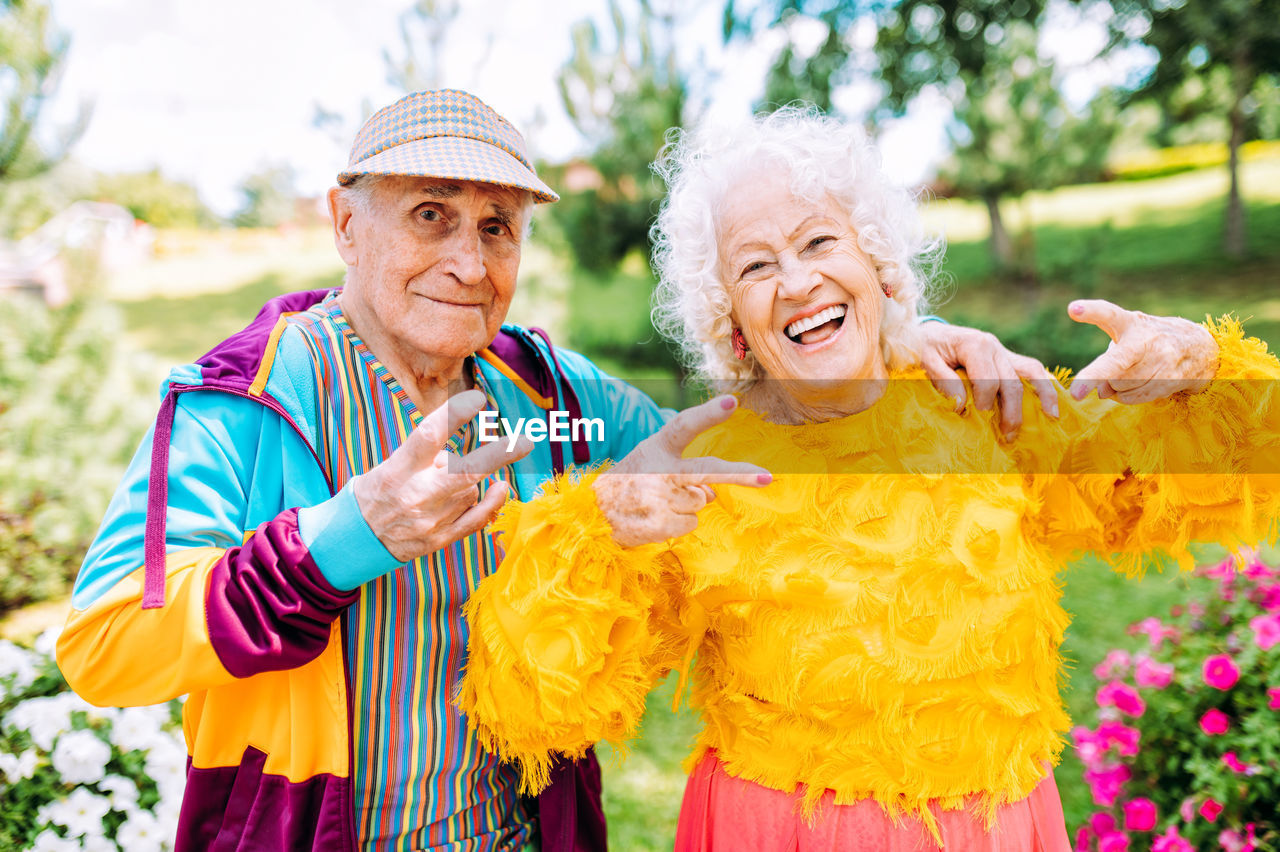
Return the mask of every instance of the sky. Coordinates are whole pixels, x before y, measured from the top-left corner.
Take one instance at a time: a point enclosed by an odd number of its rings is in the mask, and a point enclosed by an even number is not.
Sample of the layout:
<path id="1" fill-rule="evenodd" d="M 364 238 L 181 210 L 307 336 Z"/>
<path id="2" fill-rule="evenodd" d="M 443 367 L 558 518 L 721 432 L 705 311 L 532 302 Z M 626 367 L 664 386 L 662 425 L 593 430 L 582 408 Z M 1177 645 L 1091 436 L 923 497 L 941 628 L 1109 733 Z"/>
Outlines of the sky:
<path id="1" fill-rule="evenodd" d="M 196 0 L 52 0 L 55 20 L 72 38 L 68 59 L 52 111 L 54 120 L 69 121 L 81 103 L 92 105 L 90 124 L 72 154 L 81 164 L 107 172 L 159 168 L 168 176 L 193 183 L 213 210 L 227 216 L 240 204 L 239 185 L 250 172 L 285 163 L 296 172 L 296 189 L 305 196 L 321 196 L 346 161 L 350 142 L 364 113 L 390 103 L 401 93 L 387 82 L 383 51 L 402 54 L 397 20 L 411 0 Z M 445 49 L 443 85 L 471 90 L 523 130 L 536 157 L 561 162 L 587 149 L 562 109 L 555 83 L 557 70 L 571 54 L 570 29 L 575 21 L 591 15 L 607 31 L 605 0 L 464 0 Z M 683 3 L 677 38 L 679 55 L 708 69 L 694 85 L 707 99 L 712 120 L 745 116 L 762 89 L 765 72 L 780 42 L 781 32 L 766 33 L 754 44 L 721 45 L 721 2 Z M 881 129 L 886 171 L 905 184 L 920 182 L 945 152 L 947 107 L 937 98 L 921 100 L 904 119 Z M 836 104 L 854 115 L 874 98 L 865 84 L 841 91 Z M 313 120 L 318 107 L 343 116 L 337 132 L 318 129 Z M 801 30 L 798 38 L 822 35 Z M 854 33 L 860 43 L 872 34 Z"/>

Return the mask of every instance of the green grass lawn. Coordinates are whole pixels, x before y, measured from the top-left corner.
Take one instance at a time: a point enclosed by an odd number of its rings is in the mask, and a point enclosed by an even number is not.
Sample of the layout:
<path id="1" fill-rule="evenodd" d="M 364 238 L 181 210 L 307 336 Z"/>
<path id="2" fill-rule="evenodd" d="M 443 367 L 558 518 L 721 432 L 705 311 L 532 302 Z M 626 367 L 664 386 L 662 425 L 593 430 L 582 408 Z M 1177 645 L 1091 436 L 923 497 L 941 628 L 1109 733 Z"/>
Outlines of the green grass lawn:
<path id="1" fill-rule="evenodd" d="M 1143 182 L 1069 188 L 1030 197 L 1010 215 L 1016 229 L 1019 208 L 1034 216 L 1038 282 L 1035 286 L 993 279 L 986 252 L 984 213 L 975 205 L 948 201 L 932 207 L 928 222 L 945 229 L 950 243 L 946 271 L 954 281 L 951 298 L 936 310 L 947 319 L 994 330 L 1015 349 L 1078 367 L 1105 347 L 1102 332 L 1066 320 L 1066 302 L 1081 295 L 1109 298 L 1127 307 L 1194 318 L 1233 311 L 1245 319 L 1247 330 L 1280 347 L 1280 161 L 1248 163 L 1244 175 L 1249 211 L 1251 257 L 1243 262 L 1226 262 L 1218 249 L 1225 179 L 1223 170 L 1208 170 Z M 342 278 L 335 251 L 322 234 L 277 245 L 268 236 L 240 250 L 223 242 L 208 250 L 193 236 L 185 247 L 112 287 L 133 342 L 170 362 L 186 362 L 247 322 L 264 299 L 287 290 L 336 285 Z M 643 265 L 631 265 L 610 276 L 592 276 L 571 268 L 560 250 L 536 241 L 526 249 L 520 292 L 511 319 L 548 327 L 558 341 L 569 341 L 624 378 L 652 378 L 670 367 L 670 356 L 647 322 L 650 281 Z M 680 763 L 689 750 L 698 721 L 691 714 L 670 711 L 671 680 L 652 694 L 642 734 L 626 760 L 602 747 L 611 842 L 617 850 L 670 849 L 684 778 Z M 1062 692 L 1073 718 L 1088 711 L 1095 686 L 1090 670 L 1134 620 L 1164 613 L 1183 593 L 1179 578 L 1155 575 L 1141 582 L 1123 579 L 1095 560 L 1084 560 L 1063 571 L 1064 605 L 1074 618 L 1063 652 L 1068 664 Z M 1071 827 L 1092 810 L 1077 762 L 1068 755 L 1056 774 Z M 681 405 L 678 388 L 665 403 Z"/>

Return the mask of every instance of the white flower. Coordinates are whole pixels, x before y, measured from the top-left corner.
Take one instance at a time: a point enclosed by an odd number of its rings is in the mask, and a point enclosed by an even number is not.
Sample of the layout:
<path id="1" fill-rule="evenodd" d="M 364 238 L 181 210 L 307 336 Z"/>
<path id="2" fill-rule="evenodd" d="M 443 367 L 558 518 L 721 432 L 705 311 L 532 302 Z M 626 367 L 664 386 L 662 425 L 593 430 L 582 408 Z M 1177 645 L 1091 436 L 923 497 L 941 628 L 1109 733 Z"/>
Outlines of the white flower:
<path id="1" fill-rule="evenodd" d="M 59 837 L 53 830 L 49 829 L 39 834 L 30 848 L 31 852 L 79 852 L 81 846 L 75 840 Z"/>
<path id="2" fill-rule="evenodd" d="M 107 799 L 84 788 L 76 788 L 68 798 L 51 804 L 41 809 L 41 813 L 52 823 L 67 827 L 69 837 L 80 837 L 84 835 L 99 836 L 103 833 L 103 820 L 111 806 Z"/>
<path id="3" fill-rule="evenodd" d="M 72 784 L 83 784 L 101 781 L 111 756 L 111 748 L 91 731 L 81 730 L 67 733 L 60 737 L 51 756 L 51 763 L 60 774 L 65 782 Z"/>
<path id="4" fill-rule="evenodd" d="M 157 819 L 146 811 L 134 811 L 119 828 L 116 835 L 116 841 L 122 849 L 132 852 L 160 852 L 168 839 Z"/>
<path id="5" fill-rule="evenodd" d="M 137 786 L 131 779 L 118 775 L 109 775 L 96 785 L 102 793 L 107 794 L 113 810 L 123 813 L 137 805 L 139 794 Z"/>
<path id="6" fill-rule="evenodd" d="M 58 734 L 71 729 L 71 715 L 73 711 L 88 711 L 94 709 L 72 692 L 64 692 L 55 696 L 31 698 L 15 706 L 4 719 L 4 725 L 27 731 L 37 746 L 46 751 L 51 750 Z"/>
<path id="7" fill-rule="evenodd" d="M 20 755 L 15 755 L 8 753 L 0 753 L 0 769 L 9 784 L 16 784 L 20 781 L 31 778 L 34 774 L 39 762 L 39 754 L 33 749 L 28 749 Z"/>
<path id="8" fill-rule="evenodd" d="M 56 648 L 56 644 L 62 630 L 62 626 L 54 626 L 47 629 L 38 636 L 33 645 L 36 652 L 50 658 L 55 656 Z"/>
<path id="9" fill-rule="evenodd" d="M 119 852 L 119 847 L 111 840 L 104 836 L 99 836 L 91 837 L 85 836 L 81 842 L 81 849 L 85 852 Z"/>
<path id="10" fill-rule="evenodd" d="M 0 640 L 0 679 L 10 676 L 14 677 L 13 686 L 19 690 L 31 684 L 37 676 L 36 657 L 29 651 L 7 640 Z"/>
<path id="11" fill-rule="evenodd" d="M 56 736 L 70 727 L 70 714 L 62 710 L 62 704 L 53 697 L 37 697 L 21 702 L 8 713 L 4 720 L 5 726 L 27 731 L 36 745 L 46 751 L 51 750 Z"/>
<path id="12" fill-rule="evenodd" d="M 174 736 L 166 736 L 157 740 L 151 749 L 147 752 L 144 765 L 146 774 L 156 783 L 162 798 L 181 798 L 186 782 L 186 764 L 187 754 L 184 746 Z"/>
<path id="13" fill-rule="evenodd" d="M 113 720 L 111 731 L 111 740 L 122 751 L 140 750 L 145 751 L 153 747 L 158 737 L 162 734 L 161 724 L 154 715 L 140 708 L 131 708 L 123 711 Z"/>

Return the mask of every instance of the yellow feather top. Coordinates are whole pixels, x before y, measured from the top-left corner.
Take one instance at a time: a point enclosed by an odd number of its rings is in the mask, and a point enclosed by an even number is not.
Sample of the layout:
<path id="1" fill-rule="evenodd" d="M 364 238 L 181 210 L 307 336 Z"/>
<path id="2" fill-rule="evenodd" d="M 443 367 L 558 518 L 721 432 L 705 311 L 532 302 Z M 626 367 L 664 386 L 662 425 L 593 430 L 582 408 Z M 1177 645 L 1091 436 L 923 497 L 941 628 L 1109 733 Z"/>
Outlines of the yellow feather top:
<path id="1" fill-rule="evenodd" d="M 1059 394 L 1062 417 L 1047 418 L 1027 391 L 1022 432 L 1014 444 L 1000 444 L 990 413 L 958 414 L 918 371 L 897 374 L 878 403 L 850 417 L 804 426 L 777 426 L 744 409 L 697 440 L 688 453 L 758 463 L 776 473 L 765 489 L 721 487 L 691 536 L 631 550 L 615 545 L 589 485 L 598 472 L 558 479 L 533 503 L 509 504 L 499 522 L 507 557 L 467 604 L 472 630 L 471 656 L 458 698 L 484 745 L 521 764 L 527 791 L 546 786 L 553 750 L 577 755 L 601 739 L 621 743 L 635 734 L 651 684 L 672 668 L 692 678 L 691 700 L 704 721 L 691 762 L 713 747 L 730 774 L 782 791 L 802 790 L 811 805 L 829 788 L 840 803 L 874 797 L 891 816 L 916 815 L 934 829 L 930 805 L 954 810 L 976 795 L 988 820 L 999 805 L 1026 797 L 1057 760 L 1069 722 L 1059 698 L 1060 646 L 1069 617 L 1060 605 L 1060 566 L 1084 549 L 1113 555 L 1118 568 L 1136 574 L 1144 554 L 1159 553 L 1187 565 L 1187 542 L 1209 540 L 1240 546 L 1273 535 L 1280 510 L 1280 408 L 1274 388 L 1280 364 L 1229 319 L 1209 325 L 1221 347 L 1218 377 L 1207 391 L 1135 407 Z"/>

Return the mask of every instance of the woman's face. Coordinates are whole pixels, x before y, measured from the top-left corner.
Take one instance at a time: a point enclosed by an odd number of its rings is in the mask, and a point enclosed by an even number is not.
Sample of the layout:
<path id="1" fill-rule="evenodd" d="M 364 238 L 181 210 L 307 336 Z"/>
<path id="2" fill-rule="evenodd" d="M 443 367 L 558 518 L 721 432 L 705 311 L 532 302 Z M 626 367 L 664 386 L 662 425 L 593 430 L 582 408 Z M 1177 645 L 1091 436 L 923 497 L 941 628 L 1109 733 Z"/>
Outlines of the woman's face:
<path id="1" fill-rule="evenodd" d="M 851 380 L 885 377 L 879 337 L 883 292 L 872 260 L 859 246 L 844 207 L 828 196 L 814 202 L 794 196 L 784 177 L 773 174 L 742 181 L 729 191 L 719 225 L 719 256 L 721 273 L 731 296 L 733 320 L 770 379 L 783 381 L 789 394 L 801 397 L 837 394 Z"/>

